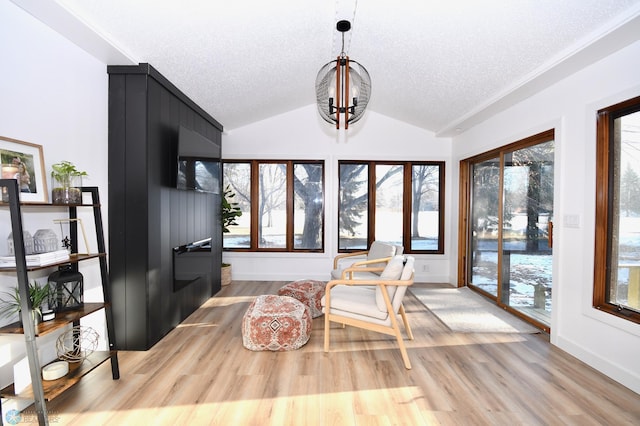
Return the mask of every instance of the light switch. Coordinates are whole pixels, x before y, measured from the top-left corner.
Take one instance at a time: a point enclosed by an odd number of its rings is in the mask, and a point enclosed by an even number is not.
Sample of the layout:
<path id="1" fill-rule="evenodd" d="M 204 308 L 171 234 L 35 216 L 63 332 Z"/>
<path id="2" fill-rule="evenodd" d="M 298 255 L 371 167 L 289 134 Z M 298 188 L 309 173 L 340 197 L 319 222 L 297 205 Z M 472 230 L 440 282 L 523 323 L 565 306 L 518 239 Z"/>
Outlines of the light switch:
<path id="1" fill-rule="evenodd" d="M 576 214 L 567 214 L 563 216 L 564 227 L 569 228 L 579 228 L 580 226 L 580 216 Z"/>

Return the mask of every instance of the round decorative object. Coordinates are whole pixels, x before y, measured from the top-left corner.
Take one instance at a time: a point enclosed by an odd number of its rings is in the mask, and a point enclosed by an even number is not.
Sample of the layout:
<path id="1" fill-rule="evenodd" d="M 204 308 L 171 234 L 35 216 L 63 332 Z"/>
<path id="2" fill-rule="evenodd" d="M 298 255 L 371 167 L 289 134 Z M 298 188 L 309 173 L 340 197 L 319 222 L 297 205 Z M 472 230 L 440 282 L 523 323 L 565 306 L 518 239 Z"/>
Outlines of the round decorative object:
<path id="1" fill-rule="evenodd" d="M 54 231 L 50 229 L 40 229 L 35 232 L 33 237 L 34 243 L 34 253 L 46 253 L 55 251 L 59 249 L 58 239 Z"/>
<path id="2" fill-rule="evenodd" d="M 59 359 L 70 362 L 82 362 L 97 349 L 99 338 L 98 333 L 90 327 L 80 326 L 76 326 L 59 336 L 56 343 L 57 354 Z"/>
<path id="3" fill-rule="evenodd" d="M 357 62 L 345 56 L 324 65 L 317 74 L 315 85 L 318 111 L 323 119 L 332 124 L 336 124 L 340 116 L 345 116 L 348 124 L 357 122 L 363 116 L 371 95 L 371 78 L 366 68 Z M 344 90 L 345 83 L 337 84 L 339 74 L 343 80 L 349 79 L 348 91 Z"/>
<path id="4" fill-rule="evenodd" d="M 66 361 L 59 361 L 49 364 L 42 368 L 42 376 L 44 380 L 56 380 L 64 376 L 68 373 L 69 369 L 69 363 Z"/>

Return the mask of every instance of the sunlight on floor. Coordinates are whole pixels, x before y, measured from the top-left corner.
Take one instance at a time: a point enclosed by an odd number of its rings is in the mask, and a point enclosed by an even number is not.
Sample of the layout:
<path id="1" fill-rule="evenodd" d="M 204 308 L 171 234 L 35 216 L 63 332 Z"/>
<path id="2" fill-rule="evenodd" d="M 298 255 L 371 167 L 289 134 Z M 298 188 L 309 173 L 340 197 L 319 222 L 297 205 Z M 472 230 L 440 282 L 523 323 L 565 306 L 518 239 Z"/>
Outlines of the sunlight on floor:
<path id="1" fill-rule="evenodd" d="M 418 387 L 413 386 L 392 389 L 394 397 L 390 401 L 388 389 L 377 389 L 347 392 L 336 392 L 268 398 L 226 401 L 184 405 L 177 405 L 113 411 L 98 411 L 91 415 L 93 424 L 146 424 L 153 418 L 153 425 L 172 425 L 179 424 L 202 425 L 206 424 L 223 425 L 281 425 L 285 424 L 298 425 L 319 425 L 332 424 L 349 425 L 359 423 L 358 418 L 372 416 L 381 419 L 388 415 L 389 405 L 399 405 L 415 403 L 416 398 L 421 398 L 421 392 Z M 58 416 L 53 413 L 55 419 L 62 424 L 70 423 L 78 413 L 68 413 Z M 269 418 L 255 418 L 253 413 L 264 413 L 269 412 Z M 82 419 L 88 419 L 85 411 Z M 389 404 L 379 404 L 386 400 Z M 421 416 L 417 411 L 414 415 Z"/>
<path id="2" fill-rule="evenodd" d="M 216 307 L 227 306 L 232 305 L 238 303 L 248 303 L 253 302 L 256 296 L 241 296 L 231 297 L 217 296 L 208 300 L 202 307 Z"/>

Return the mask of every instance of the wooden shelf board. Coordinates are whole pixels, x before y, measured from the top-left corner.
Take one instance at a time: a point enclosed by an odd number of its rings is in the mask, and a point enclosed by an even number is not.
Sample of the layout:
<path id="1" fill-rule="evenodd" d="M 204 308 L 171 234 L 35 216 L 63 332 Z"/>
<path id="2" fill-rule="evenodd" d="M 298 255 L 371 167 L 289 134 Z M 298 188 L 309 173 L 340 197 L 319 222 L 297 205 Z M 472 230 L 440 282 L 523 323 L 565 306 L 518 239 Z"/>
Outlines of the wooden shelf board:
<path id="1" fill-rule="evenodd" d="M 83 203 L 73 204 L 54 203 L 36 202 L 20 202 L 20 207 L 66 207 L 64 208 L 73 207 L 100 207 L 100 204 Z M 0 206 L 9 206 L 9 202 L 0 202 Z"/>
<path id="2" fill-rule="evenodd" d="M 42 336 L 48 334 L 67 325 L 79 320 L 81 318 L 99 310 L 105 307 L 105 303 L 84 303 L 83 307 L 75 310 L 56 313 L 55 319 L 48 321 L 40 322 L 36 328 L 36 336 Z M 24 330 L 21 326 L 20 322 L 16 322 L 0 328 L 0 334 L 23 334 Z"/>
<path id="3" fill-rule="evenodd" d="M 69 258 L 61 261 L 40 266 L 27 266 L 26 271 L 33 271 L 50 268 L 71 263 L 76 263 L 85 260 L 97 258 L 102 257 L 107 255 L 104 253 L 96 253 L 80 254 L 74 253 L 69 256 Z M 16 267 L 0 267 L 0 272 L 15 272 L 17 271 Z"/>
<path id="4" fill-rule="evenodd" d="M 115 351 L 96 351 L 91 354 L 81 363 L 69 363 L 69 373 L 60 379 L 50 381 L 42 380 L 42 382 L 46 401 L 53 399 L 78 382 L 84 376 L 109 359 L 113 356 L 117 356 Z M 0 391 L 0 396 L 9 398 L 13 397 L 35 399 L 31 385 L 22 392 L 18 394 L 15 393 L 15 389 L 13 383 Z"/>

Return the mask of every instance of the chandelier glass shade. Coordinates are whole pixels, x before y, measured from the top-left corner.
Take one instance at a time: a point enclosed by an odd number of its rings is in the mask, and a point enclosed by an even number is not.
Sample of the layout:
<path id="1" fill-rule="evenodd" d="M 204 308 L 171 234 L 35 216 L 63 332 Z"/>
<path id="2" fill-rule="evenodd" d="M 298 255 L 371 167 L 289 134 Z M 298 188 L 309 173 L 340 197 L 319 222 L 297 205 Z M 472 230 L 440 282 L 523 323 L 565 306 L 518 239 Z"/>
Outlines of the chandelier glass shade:
<path id="1" fill-rule="evenodd" d="M 349 123 L 356 123 L 363 115 L 371 95 L 371 80 L 368 72 L 362 65 L 348 57 L 344 52 L 344 32 L 350 28 L 348 21 L 340 21 L 336 28 L 343 33 L 343 51 L 336 60 L 330 62 L 323 66 L 318 73 L 315 84 L 318 110 L 322 118 L 329 123 L 336 125 L 336 130 L 342 126 L 347 130 Z"/>

